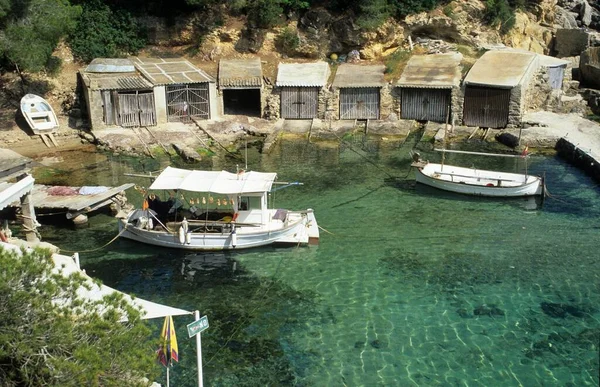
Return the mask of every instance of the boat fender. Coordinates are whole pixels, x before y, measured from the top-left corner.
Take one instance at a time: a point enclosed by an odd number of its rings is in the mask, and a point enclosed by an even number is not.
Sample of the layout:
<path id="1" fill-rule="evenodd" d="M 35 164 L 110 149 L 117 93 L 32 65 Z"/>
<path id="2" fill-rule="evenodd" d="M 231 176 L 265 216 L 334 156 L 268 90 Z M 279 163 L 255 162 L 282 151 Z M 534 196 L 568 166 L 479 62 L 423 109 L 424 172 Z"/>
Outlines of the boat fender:
<path id="1" fill-rule="evenodd" d="M 187 232 L 185 235 L 185 243 L 189 245 L 190 243 L 191 245 L 191 232 Z"/>
<path id="2" fill-rule="evenodd" d="M 1 229 L 0 232 L 0 240 L 3 242 L 8 242 L 8 240 L 3 231 Z"/>
<path id="3" fill-rule="evenodd" d="M 236 221 L 239 215 L 240 214 L 236 212 L 236 214 L 235 212 L 231 220 L 233 222 L 235 222 Z"/>
<path id="4" fill-rule="evenodd" d="M 182 225 L 181 227 L 180 225 L 179 230 L 179 242 L 182 244 L 184 244 L 185 240 L 185 233 Z"/>
<path id="5" fill-rule="evenodd" d="M 232 247 L 235 248 L 237 244 L 237 236 L 235 228 L 235 226 L 232 227 L 231 235 L 231 239 Z"/>
<path id="6" fill-rule="evenodd" d="M 184 244 L 186 241 L 186 234 L 188 234 L 188 222 L 186 218 L 184 217 L 181 223 L 181 225 L 179 229 L 179 240 L 181 244 Z"/>
<path id="7" fill-rule="evenodd" d="M 147 230 L 153 230 L 154 227 L 152 218 L 148 218 L 146 226 Z"/>

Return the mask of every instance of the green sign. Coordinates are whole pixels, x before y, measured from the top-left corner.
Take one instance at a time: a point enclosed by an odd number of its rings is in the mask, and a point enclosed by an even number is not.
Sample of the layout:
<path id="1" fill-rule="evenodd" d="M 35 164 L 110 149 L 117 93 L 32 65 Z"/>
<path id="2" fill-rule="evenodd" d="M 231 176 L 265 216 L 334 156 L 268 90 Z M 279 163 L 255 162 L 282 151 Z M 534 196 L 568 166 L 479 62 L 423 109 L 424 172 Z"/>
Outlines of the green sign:
<path id="1" fill-rule="evenodd" d="M 200 333 L 205 330 L 209 327 L 208 319 L 207 316 L 204 316 L 199 319 L 187 325 L 188 334 L 190 338 Z"/>

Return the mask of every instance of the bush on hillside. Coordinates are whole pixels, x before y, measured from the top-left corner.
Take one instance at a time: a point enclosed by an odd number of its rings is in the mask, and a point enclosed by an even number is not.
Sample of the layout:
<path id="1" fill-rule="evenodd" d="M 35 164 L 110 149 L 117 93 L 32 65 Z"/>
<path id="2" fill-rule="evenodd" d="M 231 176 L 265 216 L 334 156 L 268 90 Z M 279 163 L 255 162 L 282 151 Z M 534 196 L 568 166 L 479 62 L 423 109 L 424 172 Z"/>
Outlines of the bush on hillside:
<path id="1" fill-rule="evenodd" d="M 279 2 L 270 0 L 253 0 L 248 5 L 248 14 L 247 19 L 251 27 L 261 28 L 266 29 L 271 28 L 279 24 L 281 21 L 283 10 Z"/>
<path id="2" fill-rule="evenodd" d="M 93 0 L 83 4 L 83 11 L 77 27 L 70 35 L 69 42 L 74 56 L 82 61 L 89 62 L 95 58 L 104 57 L 123 57 L 129 55 L 134 55 L 146 45 L 145 31 L 131 15 L 128 11 L 121 9 L 114 11 L 101 0 Z"/>
<path id="3" fill-rule="evenodd" d="M 297 31 L 291 28 L 287 27 L 281 31 L 281 32 L 276 38 L 275 43 L 280 52 L 289 56 L 292 56 L 298 47 L 300 43 L 300 39 Z"/>
<path id="4" fill-rule="evenodd" d="M 510 6 L 507 0 L 486 0 L 485 5 L 485 18 L 486 22 L 495 27 L 498 27 L 501 33 L 505 34 L 515 25 L 515 17 L 514 10 Z"/>

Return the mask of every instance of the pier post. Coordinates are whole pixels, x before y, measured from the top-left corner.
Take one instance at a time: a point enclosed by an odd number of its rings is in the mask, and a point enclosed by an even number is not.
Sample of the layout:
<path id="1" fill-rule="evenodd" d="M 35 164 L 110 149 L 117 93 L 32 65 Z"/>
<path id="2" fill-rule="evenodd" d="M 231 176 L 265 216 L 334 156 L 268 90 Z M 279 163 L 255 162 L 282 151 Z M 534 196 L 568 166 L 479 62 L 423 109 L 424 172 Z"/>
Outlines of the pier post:
<path id="1" fill-rule="evenodd" d="M 27 242 L 39 242 L 40 240 L 38 237 L 36 226 L 37 224 L 33 203 L 31 200 L 31 193 L 29 192 L 22 196 L 20 200 L 21 204 L 21 208 L 23 217 L 23 226 L 25 233 Z M 23 175 L 16 179 L 21 180 L 28 175 Z"/>

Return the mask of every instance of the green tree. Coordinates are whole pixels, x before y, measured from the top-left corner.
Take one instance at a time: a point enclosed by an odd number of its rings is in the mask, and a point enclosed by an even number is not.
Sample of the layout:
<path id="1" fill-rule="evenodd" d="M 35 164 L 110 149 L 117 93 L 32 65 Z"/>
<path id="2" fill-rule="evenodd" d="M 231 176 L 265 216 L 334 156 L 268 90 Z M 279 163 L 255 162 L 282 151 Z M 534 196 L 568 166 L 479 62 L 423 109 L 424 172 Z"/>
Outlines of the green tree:
<path id="1" fill-rule="evenodd" d="M 101 0 L 90 0 L 83 4 L 83 11 L 76 28 L 70 33 L 69 42 L 74 56 L 83 61 L 88 62 L 99 57 L 120 57 L 135 54 L 146 45 L 145 31 L 127 10 L 121 9 L 113 10 Z"/>
<path id="2" fill-rule="evenodd" d="M 81 12 L 80 6 L 71 6 L 67 0 L 33 0 L 29 1 L 9 0 L 0 0 L 0 25 L 2 29 L 0 33 L 0 52 L 5 62 L 8 62 L 20 72 L 24 70 L 34 72 L 42 70 L 48 62 L 59 41 L 75 27 L 77 18 Z"/>
<path id="3" fill-rule="evenodd" d="M 91 285 L 79 272 L 68 276 L 57 273 L 49 251 L 41 250 L 19 254 L 0 248 L 0 314 L 0 386 L 103 386 L 144 385 L 142 377 L 155 378 L 159 369 L 154 356 L 149 327 L 140 318 L 140 311 L 124 300 L 122 295 L 115 293 L 98 301 L 83 298 L 77 294 L 77 289 Z M 122 317 L 127 317 L 127 322 L 120 322 Z"/>

